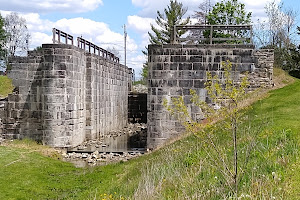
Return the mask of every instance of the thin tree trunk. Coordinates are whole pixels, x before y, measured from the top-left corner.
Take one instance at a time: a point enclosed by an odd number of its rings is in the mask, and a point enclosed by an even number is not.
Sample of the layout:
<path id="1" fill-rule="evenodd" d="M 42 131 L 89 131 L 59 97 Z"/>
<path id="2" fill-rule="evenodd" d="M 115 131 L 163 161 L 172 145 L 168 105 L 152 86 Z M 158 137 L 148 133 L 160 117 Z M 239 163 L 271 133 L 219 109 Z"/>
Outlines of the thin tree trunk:
<path id="1" fill-rule="evenodd" d="M 236 116 L 234 116 L 233 123 L 233 135 L 234 151 L 234 178 L 235 192 L 235 196 L 237 200 L 238 194 L 238 184 L 237 179 L 238 169 L 237 152 L 237 125 Z"/>

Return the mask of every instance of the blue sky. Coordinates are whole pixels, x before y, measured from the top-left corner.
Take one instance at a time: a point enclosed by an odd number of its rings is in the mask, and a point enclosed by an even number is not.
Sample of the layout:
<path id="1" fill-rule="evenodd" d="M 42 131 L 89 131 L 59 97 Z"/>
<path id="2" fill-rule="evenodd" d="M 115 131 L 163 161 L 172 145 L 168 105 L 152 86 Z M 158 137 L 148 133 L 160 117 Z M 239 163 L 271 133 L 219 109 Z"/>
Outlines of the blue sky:
<path id="1" fill-rule="evenodd" d="M 147 32 L 150 31 L 150 23 L 154 23 L 157 10 L 163 10 L 168 4 L 170 0 L 45 0 L 41 1 L 35 0 L 0 0 L 0 10 L 2 17 L 12 11 L 20 13 L 26 19 L 31 36 L 31 42 L 30 49 L 39 46 L 43 43 L 52 43 L 52 37 L 51 32 L 54 27 L 73 35 L 74 37 L 81 36 L 101 47 L 106 48 L 114 48 L 118 50 L 121 56 L 120 61 L 124 63 L 124 52 L 123 25 L 126 24 L 128 34 L 127 47 L 127 65 L 135 69 L 137 78 L 139 77 L 143 62 L 147 59 L 141 52 L 148 43 L 148 37 Z M 247 11 L 252 11 L 253 21 L 257 19 L 264 20 L 265 18 L 264 7 L 269 0 L 240 0 L 240 2 L 245 3 Z M 188 15 L 192 15 L 199 5 L 204 0 L 180 0 L 188 9 Z M 291 7 L 300 14 L 300 0 L 284 0 L 283 2 L 286 7 Z M 295 22 L 300 26 L 300 18 Z M 280 0 L 275 0 L 278 4 Z"/>

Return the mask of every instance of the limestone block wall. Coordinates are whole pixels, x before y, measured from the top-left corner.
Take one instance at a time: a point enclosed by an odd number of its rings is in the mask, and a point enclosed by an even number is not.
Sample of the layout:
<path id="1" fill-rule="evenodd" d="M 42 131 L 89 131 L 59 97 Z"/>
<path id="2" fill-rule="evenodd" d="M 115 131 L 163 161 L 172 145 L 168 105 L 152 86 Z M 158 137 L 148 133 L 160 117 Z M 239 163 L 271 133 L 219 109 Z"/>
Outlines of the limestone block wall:
<path id="1" fill-rule="evenodd" d="M 93 54 L 87 54 L 87 74 L 86 89 L 87 93 L 86 100 L 86 114 L 87 124 L 86 135 L 88 139 L 92 139 L 99 138 L 101 134 L 106 134 L 112 130 L 117 130 L 122 128 L 126 125 L 128 120 L 127 116 L 128 108 L 128 83 L 130 83 L 131 77 L 130 70 L 122 65 L 119 64 L 112 61 L 108 61 Z"/>
<path id="2" fill-rule="evenodd" d="M 171 117 L 162 104 L 164 98 L 169 100 L 173 97 L 184 96 L 184 100 L 188 107 L 189 111 L 194 119 L 201 119 L 202 115 L 200 110 L 190 104 L 190 89 L 194 89 L 202 100 L 209 101 L 206 94 L 205 85 L 207 72 L 216 73 L 222 73 L 221 66 L 221 62 L 229 60 L 232 64 L 235 71 L 235 79 L 239 79 L 245 72 L 249 72 L 249 78 L 252 90 L 261 86 L 272 87 L 273 62 L 274 58 L 273 54 L 273 50 L 264 49 L 259 51 L 255 50 L 253 45 L 192 45 L 168 44 L 166 45 L 149 45 L 148 58 L 149 73 L 148 76 L 148 118 L 148 129 L 147 144 L 148 148 L 155 148 L 165 143 L 169 140 L 177 137 L 183 132 L 183 128 L 175 118 Z"/>
<path id="3" fill-rule="evenodd" d="M 4 99 L 0 98 L 0 140 L 1 140 L 3 132 L 3 127 L 4 129 L 3 122 L 3 118 L 4 118 L 6 117 L 5 110 L 4 111 L 6 99 Z"/>
<path id="4" fill-rule="evenodd" d="M 5 105 L 5 117 L 2 119 L 3 123 L 3 133 L 5 137 L 16 138 L 21 138 L 28 137 L 55 147 L 66 147 L 80 145 L 84 140 L 97 138 L 108 133 L 108 131 L 118 129 L 126 125 L 127 119 L 127 105 L 128 83 L 130 80 L 130 72 L 127 67 L 102 57 L 91 54 L 74 46 L 62 44 L 47 44 L 42 46 L 42 50 L 29 52 L 27 57 L 16 57 L 11 59 L 11 70 L 8 75 L 13 79 L 13 83 L 18 89 L 12 94 L 8 95 L 8 100 Z M 111 116 L 106 118 L 103 116 Z"/>

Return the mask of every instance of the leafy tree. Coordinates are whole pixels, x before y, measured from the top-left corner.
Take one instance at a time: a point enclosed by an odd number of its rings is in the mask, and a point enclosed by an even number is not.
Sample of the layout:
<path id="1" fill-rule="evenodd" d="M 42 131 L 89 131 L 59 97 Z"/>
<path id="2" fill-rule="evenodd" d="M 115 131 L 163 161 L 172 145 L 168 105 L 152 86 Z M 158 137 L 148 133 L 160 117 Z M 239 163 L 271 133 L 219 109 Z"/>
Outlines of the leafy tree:
<path id="1" fill-rule="evenodd" d="M 157 11 L 157 15 L 158 15 L 155 21 L 158 26 L 157 29 L 152 23 L 151 25 L 151 29 L 153 33 L 149 32 L 148 31 L 150 45 L 151 44 L 164 44 L 173 43 L 174 35 L 174 26 L 179 25 L 187 25 L 190 21 L 190 16 L 185 19 L 183 18 L 187 11 L 187 8 L 182 6 L 184 5 L 176 0 L 170 0 L 170 4 L 165 8 L 163 14 L 159 11 Z M 141 74 L 144 81 L 147 80 L 148 72 L 148 67 L 147 63 L 145 63 Z M 178 37 L 182 35 L 186 32 L 180 30 L 176 33 Z M 146 46 L 146 50 L 142 52 L 147 56 L 148 54 L 148 50 Z"/>
<path id="2" fill-rule="evenodd" d="M 208 24 L 213 25 L 235 25 L 250 24 L 251 22 L 251 17 L 252 13 L 251 12 L 247 13 L 245 10 L 245 4 L 237 2 L 239 1 L 237 0 L 227 0 L 229 1 L 224 1 L 218 2 L 214 5 L 212 11 L 208 13 L 207 18 Z"/>
<path id="3" fill-rule="evenodd" d="M 214 150 L 216 154 L 216 158 L 210 158 L 214 164 L 223 175 L 225 183 L 237 199 L 239 185 L 245 172 L 248 161 L 242 161 L 240 157 L 238 147 L 239 147 L 238 142 L 240 139 L 238 135 L 239 131 L 239 125 L 242 119 L 243 114 L 240 110 L 240 104 L 247 96 L 246 91 L 249 85 L 247 74 L 239 80 L 233 80 L 234 74 L 231 63 L 229 61 L 221 63 L 224 69 L 222 80 L 218 75 L 213 76 L 210 72 L 207 75 L 207 79 L 206 88 L 208 96 L 215 106 L 213 107 L 199 98 L 195 91 L 191 90 L 190 92 L 192 96 L 191 101 L 192 105 L 200 108 L 207 123 L 200 122 L 194 119 L 190 113 L 187 105 L 185 105 L 183 97 L 176 98 L 172 98 L 170 103 L 165 99 L 163 103 L 167 110 L 179 120 L 188 131 L 198 136 L 205 145 L 202 145 Z M 218 126 L 223 127 L 224 132 L 222 132 L 232 138 L 232 142 L 228 148 L 230 148 L 231 155 L 219 148 L 215 143 L 214 138 L 218 138 L 217 133 Z M 249 138 L 250 142 L 249 147 L 251 146 L 255 136 L 249 133 Z M 219 124 L 213 123 L 221 119 Z"/>
<path id="4" fill-rule="evenodd" d="M 5 47 L 7 51 L 7 56 L 26 55 L 27 51 L 28 51 L 30 35 L 27 27 L 26 20 L 18 15 L 17 13 L 13 12 L 6 16 L 4 25 L 7 33 L 7 39 L 6 37 Z"/>
<path id="5" fill-rule="evenodd" d="M 208 25 L 239 25 L 250 24 L 251 22 L 251 17 L 252 13 L 251 12 L 247 13 L 245 10 L 245 4 L 237 2 L 239 1 L 237 0 L 227 0 L 229 1 L 224 1 L 218 2 L 213 6 L 211 11 L 205 16 Z M 226 31 L 214 31 L 213 33 L 213 37 L 216 38 L 216 37 L 227 38 L 238 36 L 242 36 L 246 34 L 244 31 L 230 31 L 224 30 Z M 208 38 L 210 34 L 210 31 L 204 31 L 203 36 L 204 34 L 204 37 Z"/>
<path id="6" fill-rule="evenodd" d="M 0 13 L 0 46 L 1 44 L 0 49 L 0 60 L 2 60 L 4 58 L 5 54 L 5 48 L 3 48 L 5 43 L 6 35 L 6 33 L 4 29 L 4 20 L 1 15 Z"/>

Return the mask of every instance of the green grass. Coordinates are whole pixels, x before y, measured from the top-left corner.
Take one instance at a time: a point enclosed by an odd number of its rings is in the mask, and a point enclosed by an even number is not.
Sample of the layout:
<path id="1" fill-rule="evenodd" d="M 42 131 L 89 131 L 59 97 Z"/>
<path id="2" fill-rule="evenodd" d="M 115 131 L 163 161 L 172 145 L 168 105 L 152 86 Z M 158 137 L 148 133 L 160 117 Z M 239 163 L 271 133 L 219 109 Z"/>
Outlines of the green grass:
<path id="1" fill-rule="evenodd" d="M 230 190 L 226 185 L 226 180 L 218 167 L 216 167 L 218 154 L 195 136 L 189 136 L 154 152 L 130 161 L 99 167 L 78 169 L 67 163 L 44 156 L 39 152 L 44 152 L 47 147 L 41 147 L 32 143 L 24 146 L 21 141 L 7 146 L 0 146 L 0 199 L 132 199 L 223 199 L 231 196 Z M 239 140 L 239 164 L 246 158 L 247 146 L 254 137 L 253 149 L 249 155 L 249 161 L 239 188 L 241 199 L 287 199 L 295 199 L 299 198 L 300 172 L 299 145 L 300 137 L 300 100 L 299 96 L 300 90 L 300 81 L 296 80 L 293 84 L 277 90 L 271 91 L 268 97 L 255 103 L 252 110 L 247 111 L 245 119 L 241 126 L 244 130 L 251 126 L 250 130 L 245 131 L 241 130 Z M 232 160 L 231 140 L 229 135 L 225 132 L 223 127 L 218 127 L 214 140 L 222 154 L 227 155 L 226 163 L 230 164 Z"/>
<path id="2" fill-rule="evenodd" d="M 12 80 L 10 79 L 6 76 L 0 76 L 0 97 L 6 97 L 10 92 L 11 94 L 14 87 L 12 84 Z"/>

